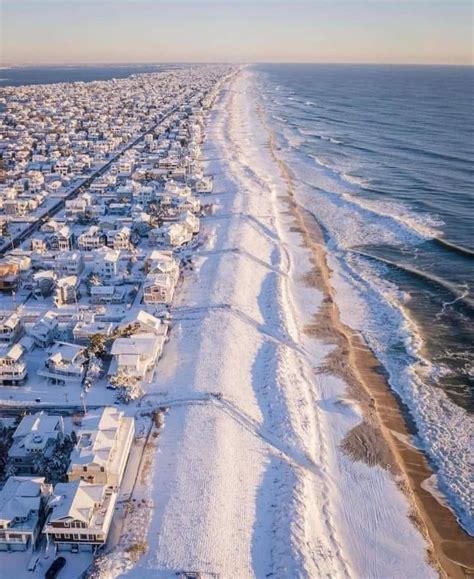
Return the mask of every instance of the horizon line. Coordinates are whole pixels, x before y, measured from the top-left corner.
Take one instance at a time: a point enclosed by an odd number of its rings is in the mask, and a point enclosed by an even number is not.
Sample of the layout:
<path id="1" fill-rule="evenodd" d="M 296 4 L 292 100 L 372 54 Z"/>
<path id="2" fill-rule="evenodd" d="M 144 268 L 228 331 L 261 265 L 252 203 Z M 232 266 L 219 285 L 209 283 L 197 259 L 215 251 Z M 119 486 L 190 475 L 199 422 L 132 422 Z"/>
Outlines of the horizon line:
<path id="1" fill-rule="evenodd" d="M 443 66 L 474 67 L 474 61 L 467 63 L 426 62 L 410 61 L 381 62 L 379 61 L 320 61 L 316 60 L 312 61 L 251 61 L 247 62 L 237 61 L 184 61 L 129 61 L 113 62 L 107 61 L 85 62 L 64 62 L 60 63 L 47 61 L 38 63 L 25 62 L 5 63 L 0 63 L 0 70 L 3 69 L 26 67 L 40 67 L 44 66 L 59 67 L 88 66 L 142 66 L 175 65 L 235 65 L 240 66 L 263 65 L 278 65 L 282 64 L 293 65 L 310 65 L 314 64 L 329 65 L 394 66 Z"/>

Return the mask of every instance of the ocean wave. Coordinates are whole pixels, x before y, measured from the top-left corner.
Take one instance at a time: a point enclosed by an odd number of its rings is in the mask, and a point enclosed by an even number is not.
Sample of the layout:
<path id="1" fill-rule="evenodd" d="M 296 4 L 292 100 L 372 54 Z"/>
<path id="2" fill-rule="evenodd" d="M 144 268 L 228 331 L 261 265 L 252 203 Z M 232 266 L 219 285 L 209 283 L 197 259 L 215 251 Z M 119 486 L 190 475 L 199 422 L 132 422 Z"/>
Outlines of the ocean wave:
<path id="1" fill-rule="evenodd" d="M 458 244 L 455 244 L 441 237 L 433 237 L 433 241 L 438 244 L 444 248 L 464 256 L 470 257 L 474 257 L 474 250 L 465 247 Z"/>
<path id="2" fill-rule="evenodd" d="M 299 133 L 303 135 L 308 136 L 330 142 L 334 144 L 343 145 L 341 144 L 345 144 L 340 140 L 331 136 L 311 130 L 298 127 L 297 128 Z"/>
<path id="3" fill-rule="evenodd" d="M 370 199 L 348 192 L 341 192 L 341 197 L 348 202 L 374 214 L 395 221 L 404 227 L 411 230 L 424 239 L 440 240 L 440 228 L 445 224 L 439 217 L 432 214 L 413 213 L 409 208 L 401 203 L 391 201 Z M 370 186 L 370 181 L 343 171 L 327 160 L 319 156 L 311 155 L 307 155 L 318 165 L 331 172 L 333 176 L 358 189 L 366 189 Z"/>
<path id="4" fill-rule="evenodd" d="M 384 257 L 378 256 L 359 249 L 351 249 L 356 253 L 367 258 L 383 263 L 406 273 L 417 277 L 432 284 L 435 284 L 452 294 L 455 299 L 443 304 L 443 308 L 460 301 L 474 310 L 474 300 L 469 298 L 469 290 L 466 286 L 460 287 L 451 283 L 446 280 L 425 271 L 422 271 L 406 264 L 402 264 Z"/>

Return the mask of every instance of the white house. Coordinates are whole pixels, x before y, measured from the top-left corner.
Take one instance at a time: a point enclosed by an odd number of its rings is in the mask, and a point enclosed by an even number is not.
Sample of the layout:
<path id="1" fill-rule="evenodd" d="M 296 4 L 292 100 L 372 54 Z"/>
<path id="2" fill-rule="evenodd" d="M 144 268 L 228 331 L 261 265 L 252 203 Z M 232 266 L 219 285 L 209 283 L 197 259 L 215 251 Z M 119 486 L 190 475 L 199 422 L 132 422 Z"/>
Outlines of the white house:
<path id="1" fill-rule="evenodd" d="M 127 291 L 125 287 L 119 287 L 111 285 L 106 286 L 92 286 L 90 289 L 90 299 L 91 303 L 96 305 L 103 304 L 120 304 L 124 302 L 126 297 L 126 291 Z"/>
<path id="2" fill-rule="evenodd" d="M 95 251 L 94 256 L 93 271 L 106 283 L 113 281 L 117 278 L 119 272 L 120 250 L 116 249 L 103 248 Z"/>
<path id="3" fill-rule="evenodd" d="M 21 344 L 18 343 L 13 345 L 7 346 L 0 349 L 0 383 L 4 385 L 19 385 L 23 383 L 27 376 L 27 367 L 23 357 L 25 350 Z"/>
<path id="4" fill-rule="evenodd" d="M 80 479 L 90 483 L 96 483 L 105 484 L 110 491 L 117 491 L 122 481 L 134 437 L 134 417 L 125 417 L 124 412 L 114 407 L 106 407 L 99 410 L 90 412 L 85 415 L 77 434 L 77 443 L 72 453 L 68 471 L 68 480 L 72 481 Z"/>
<path id="5" fill-rule="evenodd" d="M 157 246 L 162 245 L 166 246 L 179 247 L 191 241 L 193 235 L 192 230 L 184 225 L 183 223 L 178 222 L 176 223 L 168 223 L 158 228 L 152 229 L 148 234 L 150 246 Z"/>
<path id="6" fill-rule="evenodd" d="M 30 335 L 33 339 L 36 345 L 41 348 L 45 348 L 51 345 L 58 331 L 59 326 L 57 318 L 53 311 L 48 311 L 36 322 L 29 332 Z"/>
<path id="7" fill-rule="evenodd" d="M 171 276 L 165 273 L 154 273 L 156 274 L 149 273 L 146 278 L 143 287 L 143 302 L 148 305 L 153 304 L 169 304 L 172 300 L 175 291 L 176 283 Z"/>
<path id="8" fill-rule="evenodd" d="M 8 462 L 16 473 L 14 474 L 34 474 L 36 470 L 35 461 L 39 453 L 46 458 L 53 453 L 57 443 L 62 437 L 64 433 L 64 428 L 62 416 L 49 416 L 44 411 L 24 416 L 13 434 L 13 443 L 8 452 Z"/>
<path id="9" fill-rule="evenodd" d="M 20 333 L 21 329 L 21 322 L 20 318 L 17 313 L 13 312 L 0 316 L 0 344 L 12 344 L 18 337 Z"/>
<path id="10" fill-rule="evenodd" d="M 200 229 L 200 221 L 198 217 L 189 211 L 186 211 L 180 215 L 180 218 L 179 222 L 189 229 L 193 235 L 198 233 Z"/>
<path id="11" fill-rule="evenodd" d="M 107 239 L 106 235 L 98 226 L 92 225 L 78 237 L 77 243 L 79 248 L 85 251 L 91 251 L 100 247 L 106 245 Z"/>
<path id="12" fill-rule="evenodd" d="M 77 296 L 76 291 L 79 284 L 79 278 L 75 275 L 68 276 L 57 279 L 53 301 L 56 306 L 59 307 L 63 305 L 72 304 L 77 301 Z"/>
<path id="13" fill-rule="evenodd" d="M 134 334 L 128 337 L 117 338 L 112 345 L 111 353 L 113 357 L 109 370 L 109 376 L 119 375 L 143 380 L 152 369 L 162 352 L 165 339 L 164 335 L 158 336 L 153 333 Z"/>
<path id="14" fill-rule="evenodd" d="M 49 502 L 50 512 L 43 531 L 49 541 L 54 543 L 58 551 L 91 551 L 95 552 L 106 543 L 112 520 L 118 493 L 107 491 L 106 485 L 100 484 L 92 484 L 79 480 L 67 483 L 58 483 L 54 488 L 53 494 Z"/>
<path id="15" fill-rule="evenodd" d="M 152 250 L 149 254 L 145 261 L 145 266 L 148 273 L 161 273 L 169 275 L 176 283 L 179 278 L 179 260 L 174 255 L 172 251 L 168 251 Z"/>
<path id="16" fill-rule="evenodd" d="M 124 226 L 117 230 L 112 230 L 107 233 L 107 245 L 115 250 L 124 250 L 129 249 L 131 244 L 130 240 L 131 232 L 130 228 Z"/>
<path id="17" fill-rule="evenodd" d="M 73 329 L 73 334 L 75 341 L 84 344 L 88 344 L 92 336 L 99 335 L 106 337 L 111 337 L 113 330 L 113 322 L 103 322 L 95 321 L 93 316 L 88 320 L 81 320 L 77 322 Z"/>
<path id="18" fill-rule="evenodd" d="M 85 348 L 78 345 L 61 342 L 56 342 L 53 346 L 50 354 L 46 360 L 44 369 L 38 371 L 38 375 L 46 378 L 54 384 L 60 384 L 73 383 L 80 384 L 84 378 L 86 366 Z"/>
<path id="19" fill-rule="evenodd" d="M 46 506 L 52 491 L 52 486 L 45 483 L 45 477 L 34 477 L 10 476 L 0 492 L 0 551 L 22 551 L 35 547 L 46 515 Z"/>

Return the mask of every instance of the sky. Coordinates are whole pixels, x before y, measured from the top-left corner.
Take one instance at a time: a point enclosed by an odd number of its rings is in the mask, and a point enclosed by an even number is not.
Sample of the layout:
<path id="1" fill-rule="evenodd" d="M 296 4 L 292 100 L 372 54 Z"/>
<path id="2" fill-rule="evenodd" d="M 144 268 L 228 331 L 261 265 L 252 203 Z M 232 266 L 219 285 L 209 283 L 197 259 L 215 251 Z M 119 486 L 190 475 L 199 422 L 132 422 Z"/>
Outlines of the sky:
<path id="1" fill-rule="evenodd" d="M 17 64 L 136 63 L 157 62 L 315 62 L 473 64 L 473 3 L 468 0 L 175 0 L 0 0 L 0 17 L 1 25 L 0 56 L 2 65 Z"/>

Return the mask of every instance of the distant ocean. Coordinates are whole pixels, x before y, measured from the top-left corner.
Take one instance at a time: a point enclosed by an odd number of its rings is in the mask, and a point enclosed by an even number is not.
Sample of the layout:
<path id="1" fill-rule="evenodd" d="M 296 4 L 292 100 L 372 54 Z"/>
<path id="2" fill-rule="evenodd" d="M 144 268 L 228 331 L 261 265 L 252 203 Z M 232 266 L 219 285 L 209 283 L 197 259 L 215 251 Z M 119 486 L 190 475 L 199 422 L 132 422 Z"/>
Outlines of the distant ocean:
<path id="1" fill-rule="evenodd" d="M 474 67 L 445 67 L 316 65 L 256 65 L 257 92 L 279 145 L 279 154 L 291 171 L 300 201 L 316 218 L 326 235 L 329 259 L 343 320 L 362 334 L 388 372 L 392 387 L 399 393 L 416 421 L 421 442 L 439 469 L 441 486 L 452 498 L 466 527 L 474 530 L 474 519 L 469 516 L 469 442 L 471 429 L 466 412 L 474 411 Z"/>
<path id="2" fill-rule="evenodd" d="M 0 87 L 28 85 L 35 84 L 47 84 L 65 82 L 73 82 L 80 81 L 85 82 L 125 78 L 133 74 L 157 72 L 173 67 L 174 65 L 135 64 L 137 65 L 123 65 L 57 66 L 22 66 L 0 69 Z"/>

